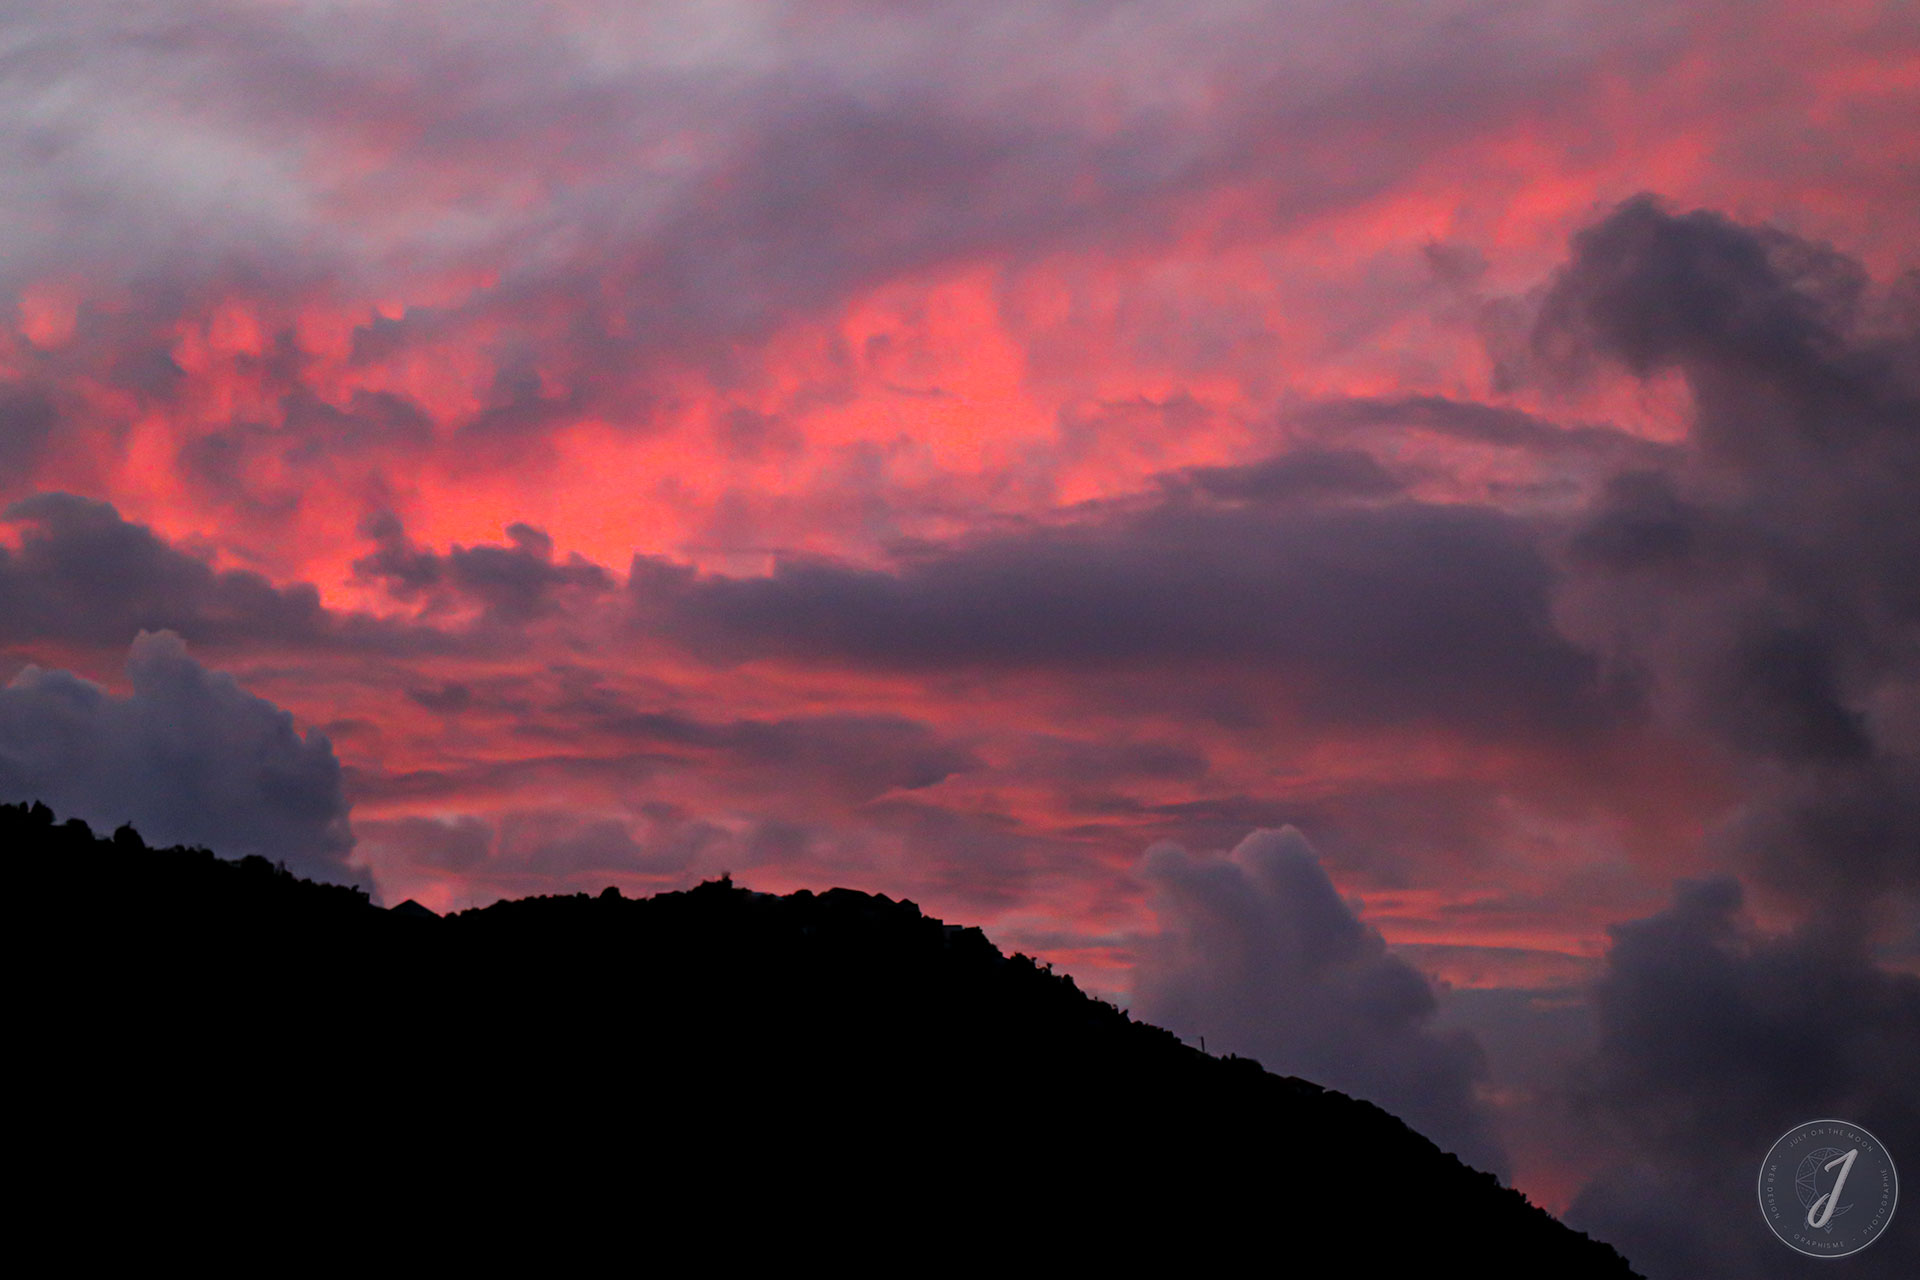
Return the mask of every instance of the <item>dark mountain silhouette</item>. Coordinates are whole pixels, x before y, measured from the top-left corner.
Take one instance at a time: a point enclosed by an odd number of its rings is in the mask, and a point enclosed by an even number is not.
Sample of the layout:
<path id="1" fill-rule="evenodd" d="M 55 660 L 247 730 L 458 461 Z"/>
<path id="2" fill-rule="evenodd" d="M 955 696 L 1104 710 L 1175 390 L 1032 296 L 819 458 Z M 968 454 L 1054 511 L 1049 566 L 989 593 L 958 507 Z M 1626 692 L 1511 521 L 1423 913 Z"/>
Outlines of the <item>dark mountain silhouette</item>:
<path id="1" fill-rule="evenodd" d="M 415 904 L 380 910 L 359 890 L 302 881 L 258 856 L 227 863 L 200 849 L 149 849 L 129 827 L 104 840 L 40 807 L 0 806 L 13 894 L 24 1016 L 13 1124 L 39 1193 L 34 1226 L 77 1250 L 264 1264 L 340 1251 L 439 1264 L 536 1252 L 547 1260 L 618 1256 L 624 1269 L 804 1262 L 833 1271 L 1267 1269 L 1412 1276 L 1457 1263 L 1482 1276 L 1629 1277 L 1623 1259 L 1445 1154 L 1380 1109 L 1236 1058 L 1212 1058 L 1078 990 L 1071 980 L 903 903 L 846 889 L 772 897 L 719 881 L 638 901 L 606 893 L 510 901 L 442 918 Z"/>

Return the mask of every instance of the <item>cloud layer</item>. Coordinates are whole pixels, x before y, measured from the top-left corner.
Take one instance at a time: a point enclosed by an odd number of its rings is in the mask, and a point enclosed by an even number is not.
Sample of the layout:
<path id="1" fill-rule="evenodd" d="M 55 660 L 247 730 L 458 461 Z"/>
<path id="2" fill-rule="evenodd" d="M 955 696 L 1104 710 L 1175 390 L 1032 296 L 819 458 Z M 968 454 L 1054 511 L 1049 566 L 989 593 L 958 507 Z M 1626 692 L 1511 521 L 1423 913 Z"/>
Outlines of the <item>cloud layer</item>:
<path id="1" fill-rule="evenodd" d="M 9 802 L 40 800 L 64 817 L 79 817 L 102 832 L 131 822 L 150 843 L 200 845 L 232 858 L 252 854 L 284 862 L 297 874 L 328 881 L 369 885 L 365 870 L 349 863 L 354 844 L 338 762 L 326 737 L 317 731 L 297 732 L 291 714 L 243 690 L 230 676 L 200 666 L 173 633 L 140 633 L 125 665 L 132 692 L 120 697 L 69 672 L 27 667 L 0 691 L 0 794 Z"/>

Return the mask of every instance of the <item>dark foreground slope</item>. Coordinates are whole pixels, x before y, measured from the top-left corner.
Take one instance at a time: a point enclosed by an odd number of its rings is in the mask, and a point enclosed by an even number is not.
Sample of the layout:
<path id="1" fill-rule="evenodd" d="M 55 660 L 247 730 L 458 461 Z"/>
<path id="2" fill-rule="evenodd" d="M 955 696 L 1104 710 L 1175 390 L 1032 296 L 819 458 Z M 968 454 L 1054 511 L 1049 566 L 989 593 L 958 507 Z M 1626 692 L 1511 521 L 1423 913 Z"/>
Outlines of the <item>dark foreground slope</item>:
<path id="1" fill-rule="evenodd" d="M 617 896 L 523 899 L 445 918 L 373 908 L 358 891 L 299 881 L 260 859 L 225 863 L 200 850 L 148 850 L 127 830 L 108 842 L 39 810 L 0 806 L 16 942 L 19 1024 L 13 1127 L 36 1184 L 30 1227 L 87 1256 L 141 1255 L 255 1266 L 320 1253 L 389 1255 L 394 1240 L 419 1264 L 542 1253 L 560 1269 L 617 1252 L 623 1271 L 805 1261 L 837 1271 L 1236 1269 L 1418 1276 L 1452 1262 L 1497 1276 L 1629 1276 L 1620 1258 L 1439 1151 L 1379 1109 L 1234 1058 L 1213 1059 L 1081 992 L 1068 980 L 888 898 L 843 890 L 771 898 L 718 882 L 637 902 Z"/>

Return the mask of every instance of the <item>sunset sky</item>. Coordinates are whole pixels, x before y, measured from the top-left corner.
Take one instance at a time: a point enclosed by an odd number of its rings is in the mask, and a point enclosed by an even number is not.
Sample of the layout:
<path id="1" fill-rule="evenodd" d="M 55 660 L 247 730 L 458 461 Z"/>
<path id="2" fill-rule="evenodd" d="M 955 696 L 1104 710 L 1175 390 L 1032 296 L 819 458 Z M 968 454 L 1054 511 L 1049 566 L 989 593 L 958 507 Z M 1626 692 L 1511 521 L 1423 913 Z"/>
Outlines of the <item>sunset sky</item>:
<path id="1" fill-rule="evenodd" d="M 1803 1275 L 1750 1204 L 1759 1157 L 1792 1124 L 1844 1115 L 1920 1168 L 1920 5 L 1747 2 L 885 0 L 9 0 L 0 31 L 0 798 L 244 855 L 446 911 L 539 892 L 678 889 L 722 873 L 766 892 L 844 885 L 911 899 L 1194 1039 L 1376 1100 L 1661 1277 Z M 1917 1241 L 1912 1207 L 1868 1268 Z M 368 1094 L 403 1115 L 410 1091 L 370 1075 Z"/>

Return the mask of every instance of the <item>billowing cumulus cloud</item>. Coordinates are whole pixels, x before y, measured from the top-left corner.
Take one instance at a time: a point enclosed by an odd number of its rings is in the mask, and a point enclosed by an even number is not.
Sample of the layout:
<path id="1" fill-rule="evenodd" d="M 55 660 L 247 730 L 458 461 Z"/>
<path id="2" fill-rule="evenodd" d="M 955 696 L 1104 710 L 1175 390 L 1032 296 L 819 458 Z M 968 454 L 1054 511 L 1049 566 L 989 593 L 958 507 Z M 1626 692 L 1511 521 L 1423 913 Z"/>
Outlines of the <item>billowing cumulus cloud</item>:
<path id="1" fill-rule="evenodd" d="M 1578 1195 L 1571 1220 L 1613 1240 L 1653 1277 L 1788 1276 L 1800 1259 L 1750 1227 L 1758 1156 L 1777 1133 L 1808 1119 L 1839 1115 L 1869 1126 L 1895 1149 L 1920 1144 L 1920 1120 L 1902 1083 L 1920 1069 L 1920 982 L 1875 964 L 1873 950 L 1920 891 L 1920 746 L 1906 727 L 1912 689 L 1920 682 L 1920 503 L 1920 316 L 1844 253 L 1784 232 L 1636 199 L 1582 234 L 1544 301 L 1534 343 L 1544 371 L 1590 379 L 1609 361 L 1645 379 L 1677 375 L 1692 398 L 1691 433 L 1664 465 L 1628 467 L 1611 476 L 1569 535 L 1562 616 L 1666 729 L 1699 735 L 1728 754 L 1740 786 L 1708 842 L 1758 885 L 1791 894 L 1795 931 L 1766 935 L 1741 913 L 1741 884 L 1730 877 L 1685 884 L 1667 912 L 1615 928 L 1606 972 L 1594 995 L 1600 1046 L 1576 1098 L 1615 1162 Z M 1904 1275 L 1898 1246 L 1857 1260 L 1863 1275 Z"/>
<path id="2" fill-rule="evenodd" d="M 1642 377 L 1677 371 L 1696 403 L 1690 445 L 1669 468 L 1617 474 L 1572 539 L 1568 618 L 1621 668 L 1637 671 L 1666 720 L 1699 727 L 1752 762 L 1752 798 L 1726 833 L 1768 878 L 1846 912 L 1885 892 L 1920 890 L 1920 753 L 1899 712 L 1920 676 L 1920 409 L 1920 325 L 1844 254 L 1773 229 L 1744 227 L 1712 213 L 1675 214 L 1647 199 L 1632 201 L 1577 239 L 1574 255 L 1546 300 L 1536 341 L 1564 369 L 1612 358 Z"/>
<path id="3" fill-rule="evenodd" d="M 1569 1213 L 1573 1224 L 1616 1243 L 1653 1280 L 1803 1276 L 1806 1259 L 1780 1246 L 1764 1228 L 1753 1205 L 1761 1157 L 1778 1134 L 1809 1120 L 1838 1116 L 1866 1126 L 1895 1153 L 1920 1149 L 1920 1108 L 1910 1083 L 1920 1059 L 1920 977 L 1875 966 L 1857 939 L 1813 930 L 1770 936 L 1744 915 L 1738 883 L 1725 878 L 1684 884 L 1667 911 L 1619 926 L 1595 998 L 1601 1043 L 1578 1094 L 1582 1114 L 1617 1161 L 1583 1190 Z M 1893 1280 L 1911 1273 L 1910 1234 L 1892 1235 L 1847 1263 L 1849 1274 Z"/>
<path id="4" fill-rule="evenodd" d="M 1158 845 L 1146 854 L 1140 872 L 1155 892 L 1154 907 L 1162 932 L 1145 945 L 1135 975 L 1135 1005 L 1145 1016 L 1190 1036 L 1206 1036 L 1209 1050 L 1255 1057 L 1270 1070 L 1298 1075 L 1382 1105 L 1439 1144 L 1479 1167 L 1504 1174 L 1505 1162 L 1474 1093 L 1483 1069 L 1476 1046 L 1460 1033 L 1442 1033 L 1429 1025 L 1437 1004 L 1426 977 L 1388 951 L 1379 933 L 1362 921 L 1334 888 L 1313 849 L 1296 828 L 1255 831 L 1223 859 L 1196 859 L 1174 845 Z"/>
<path id="5" fill-rule="evenodd" d="M 297 732 L 291 714 L 243 690 L 231 676 L 200 666 L 176 635 L 142 632 L 129 653 L 126 671 L 132 691 L 123 697 L 67 672 L 28 666 L 0 691 L 0 796 L 9 802 L 41 800 L 63 817 L 81 817 L 101 832 L 131 822 L 151 844 L 200 844 L 231 858 L 254 854 L 284 862 L 298 874 L 343 883 L 369 884 L 365 869 L 349 863 L 354 845 L 339 765 L 328 739 L 316 730 Z"/>

